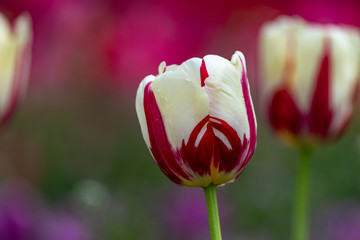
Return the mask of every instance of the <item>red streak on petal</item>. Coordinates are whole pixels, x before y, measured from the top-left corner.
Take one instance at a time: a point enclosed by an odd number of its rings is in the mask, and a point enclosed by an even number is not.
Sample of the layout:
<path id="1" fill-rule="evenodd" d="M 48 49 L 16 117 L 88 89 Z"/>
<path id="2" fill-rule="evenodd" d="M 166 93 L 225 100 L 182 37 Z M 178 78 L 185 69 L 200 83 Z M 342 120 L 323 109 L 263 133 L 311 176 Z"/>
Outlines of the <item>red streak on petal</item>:
<path id="1" fill-rule="evenodd" d="M 290 33 L 287 43 L 286 59 L 282 79 L 282 86 L 275 91 L 270 100 L 269 111 L 269 117 L 270 123 L 275 130 L 280 131 L 288 132 L 296 135 L 300 134 L 301 130 L 304 125 L 305 118 L 298 107 L 293 97 L 289 91 L 290 87 L 293 83 L 293 78 L 295 70 L 295 54 L 294 49 L 296 48 L 295 44 L 295 40 L 294 36 Z"/>
<path id="2" fill-rule="evenodd" d="M 158 106 L 153 92 L 150 87 L 151 86 L 151 82 L 146 85 L 144 92 L 144 108 L 147 124 L 149 136 L 150 144 L 150 150 L 155 160 L 161 169 L 168 178 L 177 184 L 181 184 L 182 180 L 178 177 L 180 176 L 185 179 L 189 179 L 189 175 L 183 171 L 179 163 L 179 157 L 176 151 L 172 147 L 168 139 L 160 110 Z"/>
<path id="3" fill-rule="evenodd" d="M 200 69 L 201 85 L 201 87 L 204 87 L 205 86 L 205 82 L 206 78 L 210 77 L 209 76 L 208 72 L 207 71 L 204 59 L 203 58 L 202 63 Z"/>
<path id="4" fill-rule="evenodd" d="M 231 172 L 236 167 L 243 158 L 245 152 L 249 142 L 244 138 L 245 145 L 242 145 L 241 140 L 236 131 L 222 119 L 215 118 L 208 115 L 204 119 L 199 122 L 192 132 L 187 144 L 183 141 L 181 152 L 182 157 L 184 161 L 193 171 L 201 176 L 211 174 L 210 167 L 212 163 L 215 167 L 219 167 L 219 171 Z M 230 150 L 224 142 L 214 134 L 214 129 L 216 129 L 222 133 L 227 139 L 231 146 Z M 203 127 L 207 127 L 197 146 L 194 145 L 199 136 L 200 132 Z"/>
<path id="5" fill-rule="evenodd" d="M 309 114 L 309 131 L 314 134 L 322 137 L 326 137 L 330 126 L 333 114 L 330 108 L 330 71 L 330 44 L 329 39 L 325 39 L 324 49 L 324 53 L 316 83 L 316 85 Z"/>
<path id="6" fill-rule="evenodd" d="M 250 144 L 245 161 L 243 165 L 244 166 L 248 165 L 247 164 L 250 160 L 255 150 L 257 138 L 256 125 L 255 118 L 255 114 L 252 106 L 250 94 L 250 90 L 248 85 L 248 81 L 244 64 L 241 58 L 239 56 L 242 66 L 242 70 L 243 68 L 242 74 L 241 81 L 244 99 L 247 114 L 249 125 L 250 130 L 250 134 L 249 138 Z M 244 142 L 245 140 L 246 139 L 244 135 Z"/>
<path id="7" fill-rule="evenodd" d="M 220 166 L 219 171 L 229 172 L 233 170 L 238 167 L 239 163 L 243 162 L 245 153 L 248 153 L 246 148 L 249 144 L 249 142 L 244 135 L 244 141 L 242 145 L 240 137 L 237 133 L 230 125 L 228 125 L 225 121 L 220 119 L 215 119 L 219 122 L 213 122 L 212 124 L 214 128 L 218 130 L 225 135 L 231 146 L 230 150 L 223 142 L 223 141 L 218 138 L 215 139 L 218 152 L 218 163 Z"/>
<path id="8" fill-rule="evenodd" d="M 299 134 L 301 130 L 303 120 L 302 119 L 303 117 L 294 100 L 286 88 L 282 88 L 277 90 L 273 96 L 270 103 L 269 110 L 269 119 L 271 124 L 275 130 L 281 130 L 279 131 L 285 130 L 295 135 Z"/>
<path id="9" fill-rule="evenodd" d="M 237 174 L 234 178 L 239 175 L 250 160 L 254 152 L 256 144 L 256 126 L 253 108 L 251 102 L 247 78 L 245 70 L 244 70 L 241 78 L 241 82 L 244 93 L 244 100 L 249 123 L 250 133 L 249 140 L 244 133 L 243 142 L 242 142 L 236 131 L 228 123 L 221 119 L 215 118 L 211 116 L 206 116 L 194 129 L 190 136 L 188 143 L 183 142 L 181 151 L 184 162 L 195 172 L 201 175 L 206 174 L 210 175 L 210 166 L 212 163 L 215 167 L 219 167 L 219 172 L 228 172 L 236 170 Z M 224 135 L 230 144 L 230 148 L 219 138 L 214 133 L 214 129 L 216 129 Z M 206 131 L 199 142 L 198 147 L 194 145 L 203 127 L 206 127 Z M 201 71 L 202 81 L 206 68 L 203 60 Z M 243 70 L 245 65 L 242 62 Z"/>
<path id="10" fill-rule="evenodd" d="M 214 135 L 213 131 L 209 122 L 209 116 L 207 116 L 199 122 L 190 135 L 189 139 L 187 144 L 183 141 L 181 149 L 181 155 L 184 161 L 193 171 L 201 176 L 206 175 L 210 175 L 210 167 L 213 156 L 215 150 L 214 141 Z M 195 142 L 199 135 L 202 128 L 206 126 L 206 130 L 199 143 L 198 146 L 195 146 Z"/>

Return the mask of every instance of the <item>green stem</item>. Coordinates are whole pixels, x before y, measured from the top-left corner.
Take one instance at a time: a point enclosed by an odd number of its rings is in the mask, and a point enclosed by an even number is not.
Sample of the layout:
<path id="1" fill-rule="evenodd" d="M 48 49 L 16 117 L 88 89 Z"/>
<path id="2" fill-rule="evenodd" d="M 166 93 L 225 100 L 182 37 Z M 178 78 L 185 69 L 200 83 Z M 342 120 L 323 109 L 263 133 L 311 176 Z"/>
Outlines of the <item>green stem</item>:
<path id="1" fill-rule="evenodd" d="M 293 229 L 293 240 L 307 240 L 309 231 L 308 230 L 308 199 L 310 171 L 311 155 L 311 149 L 307 147 L 302 147 L 300 150 L 300 156 L 298 170 L 297 183 L 294 202 Z"/>
<path id="2" fill-rule="evenodd" d="M 216 186 L 212 184 L 211 183 L 208 187 L 204 187 L 204 190 L 206 199 L 207 207 L 209 222 L 211 240 L 222 240 L 221 233 L 219 217 L 217 199 L 216 190 Z"/>

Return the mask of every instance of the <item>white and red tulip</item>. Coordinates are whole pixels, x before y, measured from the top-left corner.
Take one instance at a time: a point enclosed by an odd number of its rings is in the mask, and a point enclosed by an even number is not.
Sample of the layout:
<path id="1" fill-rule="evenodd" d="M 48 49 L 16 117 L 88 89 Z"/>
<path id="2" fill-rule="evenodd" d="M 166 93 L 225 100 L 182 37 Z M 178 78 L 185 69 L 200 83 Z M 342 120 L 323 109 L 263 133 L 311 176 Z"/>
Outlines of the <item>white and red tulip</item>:
<path id="1" fill-rule="evenodd" d="M 262 71 L 262 83 L 263 97 L 271 125 L 279 135 L 293 142 L 304 142 L 309 143 L 338 138 L 346 128 L 353 114 L 354 104 L 358 89 L 360 74 L 360 38 L 359 31 L 353 27 L 343 26 L 312 24 L 299 18 L 281 17 L 274 21 L 265 24 L 261 30 L 260 41 L 260 56 Z"/>
<path id="2" fill-rule="evenodd" d="M 205 187 L 210 184 L 219 185 L 233 181 L 241 174 L 254 153 L 257 138 L 256 121 L 247 77 L 244 57 L 241 52 L 236 52 L 230 61 L 215 55 L 208 55 L 203 58 L 192 58 L 179 65 L 166 66 L 165 61 L 159 65 L 159 75 L 155 76 L 151 75 L 146 77 L 141 83 L 138 89 L 136 99 L 136 110 L 144 139 L 152 155 L 160 168 L 168 178 L 178 185 L 196 187 Z"/>
<path id="3" fill-rule="evenodd" d="M 5 16 L 0 13 L 0 126 L 2 126 L 9 118 L 12 114 L 20 98 L 26 90 L 30 68 L 32 35 L 31 22 L 28 15 L 24 14 L 18 17 L 13 24 L 8 21 Z"/>

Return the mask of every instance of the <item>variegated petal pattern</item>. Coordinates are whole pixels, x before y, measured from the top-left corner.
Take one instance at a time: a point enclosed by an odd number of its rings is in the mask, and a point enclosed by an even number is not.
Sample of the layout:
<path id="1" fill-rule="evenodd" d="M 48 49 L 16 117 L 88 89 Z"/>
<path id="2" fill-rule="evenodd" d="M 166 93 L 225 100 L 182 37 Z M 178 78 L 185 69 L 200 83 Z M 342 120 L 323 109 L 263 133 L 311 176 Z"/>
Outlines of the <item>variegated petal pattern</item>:
<path id="1" fill-rule="evenodd" d="M 166 66 L 165 62 L 159 65 L 159 76 L 147 76 L 139 86 L 136 99 L 136 108 L 143 136 L 152 155 L 162 171 L 176 184 L 192 187 L 205 187 L 212 183 L 218 185 L 224 184 L 237 178 L 242 172 L 254 153 L 256 142 L 256 123 L 245 66 L 245 60 L 241 52 L 236 52 L 230 61 L 216 55 L 208 55 L 203 58 L 192 58 L 179 65 Z"/>
<path id="2" fill-rule="evenodd" d="M 298 17 L 288 17 L 282 16 L 277 19 L 264 25 L 261 30 L 260 39 L 260 61 L 262 77 L 262 95 L 264 106 L 267 110 L 272 127 L 282 136 L 294 142 L 317 142 L 337 138 L 343 133 L 352 115 L 355 101 L 359 86 L 360 74 L 360 35 L 358 29 L 348 26 L 326 25 L 309 23 Z"/>

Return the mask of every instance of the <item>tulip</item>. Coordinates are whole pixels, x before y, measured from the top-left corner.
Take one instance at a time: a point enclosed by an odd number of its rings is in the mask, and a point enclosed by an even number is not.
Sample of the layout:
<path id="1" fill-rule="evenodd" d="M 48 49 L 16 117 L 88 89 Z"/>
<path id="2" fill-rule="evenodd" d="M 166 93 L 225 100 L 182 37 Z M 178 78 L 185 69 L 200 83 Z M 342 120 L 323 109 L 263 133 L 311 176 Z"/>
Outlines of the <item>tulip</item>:
<path id="1" fill-rule="evenodd" d="M 166 66 L 165 61 L 159 65 L 159 76 L 149 75 L 141 83 L 138 89 L 136 99 L 136 110 L 144 139 L 153 157 L 165 175 L 172 181 L 178 185 L 192 187 L 204 187 L 208 204 L 209 218 L 212 213 L 214 219 L 218 219 L 215 185 L 221 185 L 235 180 L 244 170 L 255 150 L 257 134 L 255 117 L 246 72 L 244 56 L 240 52 L 236 52 L 230 61 L 215 55 L 208 55 L 203 58 L 192 58 L 179 65 Z M 211 232 L 212 239 L 221 239 L 220 233 Z M 214 203 L 216 207 L 216 212 L 211 209 Z"/>
<path id="2" fill-rule="evenodd" d="M 299 147 L 300 157 L 294 206 L 293 240 L 306 240 L 308 236 L 307 214 L 308 210 L 308 192 L 311 151 L 316 143 L 336 139 L 341 136 L 353 115 L 354 105 L 359 86 L 360 74 L 360 35 L 358 30 L 349 26 L 343 26 L 312 24 L 299 18 L 282 17 L 263 26 L 260 35 L 260 56 L 262 71 L 262 94 L 268 113 L 270 124 L 282 139 Z"/>
<path id="3" fill-rule="evenodd" d="M 344 132 L 352 115 L 360 78 L 360 34 L 354 27 L 329 25 L 311 24 L 299 18 L 280 17 L 276 20 L 267 24 L 262 28 L 260 38 L 260 46 L 262 74 L 263 98 L 266 105 L 271 126 L 282 138 L 292 143 L 305 143 L 309 144 L 336 139 Z"/>
<path id="4" fill-rule="evenodd" d="M 211 184 L 220 185 L 234 180 L 241 174 L 252 156 L 256 146 L 256 122 L 245 69 L 245 62 L 243 56 L 239 51 L 232 56 L 231 62 L 221 57 L 213 55 L 206 56 L 202 59 L 198 58 L 193 58 L 186 61 L 179 66 L 173 65 L 166 67 L 165 62 L 160 64 L 158 76 L 148 75 L 141 83 L 138 89 L 136 99 L 136 109 L 142 132 L 145 141 L 159 167 L 170 180 L 179 185 L 193 187 L 205 187 Z"/>
<path id="5" fill-rule="evenodd" d="M 0 12 L 0 126 L 2 126 L 9 118 L 12 114 L 20 98 L 26 90 L 30 66 L 30 65 L 32 34 L 30 19 L 28 15 L 24 14 L 18 17 L 12 25 Z"/>

